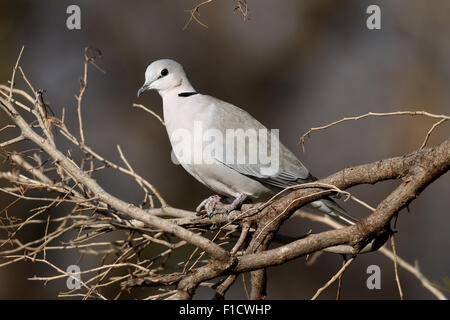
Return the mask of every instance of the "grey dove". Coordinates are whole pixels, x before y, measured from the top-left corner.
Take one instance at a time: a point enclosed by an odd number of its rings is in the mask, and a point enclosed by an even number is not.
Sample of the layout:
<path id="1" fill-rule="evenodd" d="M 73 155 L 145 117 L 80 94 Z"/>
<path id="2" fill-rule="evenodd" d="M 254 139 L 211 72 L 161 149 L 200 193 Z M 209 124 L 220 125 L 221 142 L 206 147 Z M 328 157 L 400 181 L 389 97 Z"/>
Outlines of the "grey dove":
<path id="1" fill-rule="evenodd" d="M 282 144 L 275 133 L 269 130 L 247 112 L 236 106 L 213 97 L 196 92 L 190 83 L 181 65 L 175 61 L 168 59 L 162 59 L 153 62 L 146 68 L 144 85 L 137 92 L 138 98 L 145 90 L 157 90 L 163 101 L 163 116 L 174 154 L 184 169 L 199 181 L 217 194 L 205 199 L 197 208 L 198 213 L 204 208 L 208 215 L 212 216 L 216 204 L 221 200 L 221 196 L 232 200 L 227 208 L 228 212 L 237 208 L 246 200 L 255 201 L 264 201 L 287 187 L 317 180 L 289 149 Z M 330 198 L 325 198 L 310 203 L 311 206 L 345 224 L 352 224 L 358 221 Z M 263 152 L 270 150 L 270 157 Z M 254 148 L 258 149 L 258 153 L 255 157 Z M 202 145 L 206 142 L 208 147 Z M 239 138 L 241 143 L 236 143 Z"/>

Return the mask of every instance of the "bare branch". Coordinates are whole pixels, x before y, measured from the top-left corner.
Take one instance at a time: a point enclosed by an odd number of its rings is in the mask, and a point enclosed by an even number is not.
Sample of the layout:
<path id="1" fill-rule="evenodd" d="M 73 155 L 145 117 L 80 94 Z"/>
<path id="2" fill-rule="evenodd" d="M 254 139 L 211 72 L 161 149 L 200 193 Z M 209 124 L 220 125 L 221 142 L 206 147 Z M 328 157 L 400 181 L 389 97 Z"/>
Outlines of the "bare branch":
<path id="1" fill-rule="evenodd" d="M 404 299 L 403 292 L 401 286 L 399 277 L 398 272 L 398 268 L 397 255 L 395 243 L 395 237 L 393 233 L 391 236 L 391 242 L 392 250 L 394 257 L 394 264 L 395 278 L 397 286 L 399 293 L 401 301 L 402 300 Z"/>
<path id="2" fill-rule="evenodd" d="M 437 115 L 433 114 L 423 111 L 397 111 L 399 112 L 382 113 L 378 113 L 370 112 L 363 115 L 352 117 L 346 117 L 342 119 L 320 127 L 311 128 L 300 138 L 299 142 L 302 146 L 303 151 L 305 151 L 304 143 L 306 137 L 310 136 L 313 131 L 317 131 L 326 129 L 346 121 L 360 120 L 361 119 L 373 116 L 378 117 L 382 117 L 404 115 L 408 115 L 413 116 L 420 115 L 432 118 L 440 119 L 440 121 L 434 124 L 432 128 L 428 132 L 424 141 L 420 149 L 424 148 L 432 131 L 439 125 L 446 121 L 450 119 L 450 116 L 444 115 Z"/>
<path id="3" fill-rule="evenodd" d="M 8 101 L 11 102 L 13 91 L 14 84 L 15 80 L 15 75 L 24 50 L 24 46 L 23 45 L 21 49 L 15 65 L 13 69 L 10 85 L 10 87 Z"/>
<path id="4" fill-rule="evenodd" d="M 327 288 L 339 278 L 340 278 L 343 273 L 353 261 L 354 261 L 355 257 L 353 257 L 348 260 L 347 261 L 335 275 L 323 286 L 317 290 L 317 291 L 311 299 L 312 300 L 316 300 L 319 295 Z"/>
<path id="5" fill-rule="evenodd" d="M 165 123 L 161 117 L 153 111 L 147 108 L 141 104 L 133 104 L 133 107 L 140 108 L 144 110 L 152 115 L 164 126 L 165 126 Z"/>

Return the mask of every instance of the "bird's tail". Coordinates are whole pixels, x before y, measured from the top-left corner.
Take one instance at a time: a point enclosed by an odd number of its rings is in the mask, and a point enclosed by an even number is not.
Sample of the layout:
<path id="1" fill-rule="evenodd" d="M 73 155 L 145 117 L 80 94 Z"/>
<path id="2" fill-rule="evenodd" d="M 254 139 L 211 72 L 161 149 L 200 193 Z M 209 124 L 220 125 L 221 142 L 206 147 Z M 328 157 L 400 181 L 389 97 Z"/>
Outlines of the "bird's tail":
<path id="1" fill-rule="evenodd" d="M 333 200 L 329 198 L 325 198 L 309 203 L 312 207 L 322 212 L 327 214 L 334 219 L 343 224 L 348 225 L 352 225 L 359 221 L 354 217 L 349 214 Z"/>

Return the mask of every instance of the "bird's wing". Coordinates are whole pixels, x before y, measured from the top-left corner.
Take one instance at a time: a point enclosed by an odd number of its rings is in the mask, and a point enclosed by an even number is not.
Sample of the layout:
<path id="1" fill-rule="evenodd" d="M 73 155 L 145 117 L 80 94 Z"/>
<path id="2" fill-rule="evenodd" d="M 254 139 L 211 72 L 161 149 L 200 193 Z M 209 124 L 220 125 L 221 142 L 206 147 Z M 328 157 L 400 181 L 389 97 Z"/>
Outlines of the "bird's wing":
<path id="1" fill-rule="evenodd" d="M 245 135 L 246 142 L 240 145 L 236 139 L 232 148 L 235 150 L 235 156 L 227 159 L 226 155 L 215 156 L 216 160 L 244 175 L 251 177 L 265 184 L 280 188 L 284 188 L 290 186 L 314 180 L 305 166 L 297 159 L 295 155 L 280 142 L 277 135 L 270 131 L 247 112 L 233 105 L 209 96 L 204 96 L 208 103 L 214 110 L 214 119 L 209 123 L 209 127 L 213 127 L 220 130 L 227 137 L 226 130 L 244 130 L 240 133 Z M 258 145 L 258 155 L 256 161 L 249 159 L 249 152 L 250 144 L 256 141 Z M 268 153 L 266 158 L 263 162 L 259 154 L 260 149 L 264 153 Z M 275 170 L 270 173 L 266 169 L 272 165 Z M 224 144 L 229 147 L 230 139 L 225 139 Z M 272 153 L 275 147 L 278 147 L 278 152 Z M 231 149 L 225 148 L 225 153 Z M 240 154 L 248 158 L 243 159 Z M 260 132 L 261 129 L 266 131 Z"/>

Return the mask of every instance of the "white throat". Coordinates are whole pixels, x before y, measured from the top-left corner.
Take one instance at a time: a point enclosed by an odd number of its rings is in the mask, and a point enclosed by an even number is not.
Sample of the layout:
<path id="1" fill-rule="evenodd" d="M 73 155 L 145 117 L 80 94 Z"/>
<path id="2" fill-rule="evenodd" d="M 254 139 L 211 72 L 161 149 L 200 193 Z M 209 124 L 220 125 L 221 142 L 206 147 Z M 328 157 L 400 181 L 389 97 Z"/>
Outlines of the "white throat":
<path id="1" fill-rule="evenodd" d="M 176 96 L 179 94 L 189 92 L 195 92 L 195 90 L 187 78 L 184 77 L 180 79 L 180 83 L 179 85 L 171 87 L 166 89 L 162 89 L 158 90 L 158 92 L 163 99 L 169 97 Z"/>

